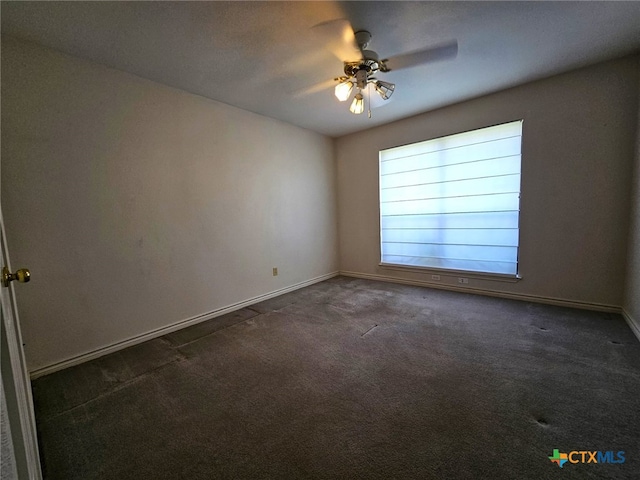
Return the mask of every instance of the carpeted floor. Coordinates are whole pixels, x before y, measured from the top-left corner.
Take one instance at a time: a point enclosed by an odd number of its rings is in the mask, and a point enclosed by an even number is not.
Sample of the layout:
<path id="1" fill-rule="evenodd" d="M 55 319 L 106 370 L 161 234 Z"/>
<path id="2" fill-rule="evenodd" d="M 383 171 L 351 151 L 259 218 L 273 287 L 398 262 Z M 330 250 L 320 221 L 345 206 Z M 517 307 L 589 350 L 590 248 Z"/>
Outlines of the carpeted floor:
<path id="1" fill-rule="evenodd" d="M 33 381 L 33 386 L 43 469 L 47 479 L 295 479 L 553 479 L 640 478 L 640 344 L 620 316 L 415 287 L 338 277 Z M 573 451 L 624 451 L 625 463 L 565 463 L 562 468 L 548 460 L 556 448 L 561 454 Z"/>

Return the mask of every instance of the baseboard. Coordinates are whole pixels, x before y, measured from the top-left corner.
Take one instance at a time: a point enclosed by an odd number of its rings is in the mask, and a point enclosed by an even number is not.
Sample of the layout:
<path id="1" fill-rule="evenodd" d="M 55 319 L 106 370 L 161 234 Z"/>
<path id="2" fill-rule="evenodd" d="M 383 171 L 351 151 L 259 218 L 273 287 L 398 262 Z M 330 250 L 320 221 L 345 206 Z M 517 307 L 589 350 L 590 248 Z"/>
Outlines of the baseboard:
<path id="1" fill-rule="evenodd" d="M 32 380 L 72 366 L 80 364 L 123 349 L 164 335 L 223 315 L 277 296 L 285 294 L 323 281 L 338 276 L 340 272 L 336 271 L 280 289 L 239 302 L 216 310 L 182 320 L 165 327 L 153 330 L 126 340 L 119 342 L 75 356 L 53 364 L 33 370 L 29 374 Z"/>
<path id="2" fill-rule="evenodd" d="M 629 326 L 639 341 L 640 341 L 640 321 L 637 320 L 632 317 L 630 313 L 623 308 L 622 309 L 622 315 Z"/>
<path id="3" fill-rule="evenodd" d="M 370 274 L 346 271 L 340 271 L 340 275 L 352 277 L 403 284 L 420 286 L 464 293 L 469 293 L 495 297 L 526 301 L 545 304 L 590 310 L 621 314 L 623 310 L 618 306 L 585 302 L 548 297 L 504 292 L 467 287 L 460 287 L 456 285 L 447 285 L 440 283 L 418 280 L 406 279 L 376 274 Z"/>

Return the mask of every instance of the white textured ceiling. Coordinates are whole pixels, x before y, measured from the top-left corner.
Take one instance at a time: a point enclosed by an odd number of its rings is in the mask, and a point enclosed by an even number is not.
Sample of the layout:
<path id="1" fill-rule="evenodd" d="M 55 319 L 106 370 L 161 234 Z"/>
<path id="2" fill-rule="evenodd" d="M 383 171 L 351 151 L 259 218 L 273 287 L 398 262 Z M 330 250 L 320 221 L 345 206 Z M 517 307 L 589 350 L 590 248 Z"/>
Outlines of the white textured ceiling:
<path id="1" fill-rule="evenodd" d="M 10 2 L 2 1 L 2 33 L 32 41 L 54 49 L 331 136 L 339 136 L 586 65 L 640 51 L 640 2 Z M 370 47 L 383 58 L 457 39 L 460 48 L 456 59 L 378 75 L 382 79 L 397 84 L 392 100 L 373 110 L 373 118 L 349 113 L 347 103 L 338 103 L 331 88 L 300 96 L 300 91 L 342 74 L 342 64 L 314 34 L 313 25 L 339 18 L 348 19 L 356 30 L 367 29 L 374 35 Z"/>

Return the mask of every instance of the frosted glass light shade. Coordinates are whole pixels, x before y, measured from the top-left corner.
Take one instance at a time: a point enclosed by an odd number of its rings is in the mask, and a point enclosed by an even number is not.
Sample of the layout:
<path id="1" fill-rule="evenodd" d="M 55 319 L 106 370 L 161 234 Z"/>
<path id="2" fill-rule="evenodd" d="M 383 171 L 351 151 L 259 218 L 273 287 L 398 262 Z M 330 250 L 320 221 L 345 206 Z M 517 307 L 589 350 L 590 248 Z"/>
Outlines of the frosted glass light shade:
<path id="1" fill-rule="evenodd" d="M 346 81 L 336 85 L 334 92 L 338 100 L 342 102 L 346 101 L 349 97 L 353 88 L 353 83 L 350 81 Z"/>
<path id="2" fill-rule="evenodd" d="M 350 111 L 355 114 L 359 114 L 363 113 L 364 109 L 364 101 L 363 97 L 361 93 L 357 93 L 355 96 L 353 101 L 350 107 Z"/>
<path id="3" fill-rule="evenodd" d="M 394 92 L 395 85 L 391 83 L 379 80 L 375 82 L 375 88 L 378 93 L 383 100 L 388 100 Z"/>

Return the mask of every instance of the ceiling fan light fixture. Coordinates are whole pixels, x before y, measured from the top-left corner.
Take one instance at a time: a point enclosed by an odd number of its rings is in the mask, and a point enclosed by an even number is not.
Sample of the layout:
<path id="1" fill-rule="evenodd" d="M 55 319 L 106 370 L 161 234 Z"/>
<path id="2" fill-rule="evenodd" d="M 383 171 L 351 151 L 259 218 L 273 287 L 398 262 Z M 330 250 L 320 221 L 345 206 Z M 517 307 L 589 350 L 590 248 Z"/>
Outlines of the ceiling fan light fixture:
<path id="1" fill-rule="evenodd" d="M 374 83 L 376 90 L 383 100 L 388 100 L 391 96 L 395 89 L 395 84 L 379 80 Z"/>
<path id="2" fill-rule="evenodd" d="M 352 103 L 349 110 L 353 113 L 356 114 L 360 114 L 364 112 L 364 100 L 363 96 L 360 92 L 356 94 Z"/>
<path id="3" fill-rule="evenodd" d="M 353 83 L 349 80 L 347 80 L 342 82 L 335 86 L 334 93 L 338 100 L 342 102 L 347 101 L 353 89 Z"/>

